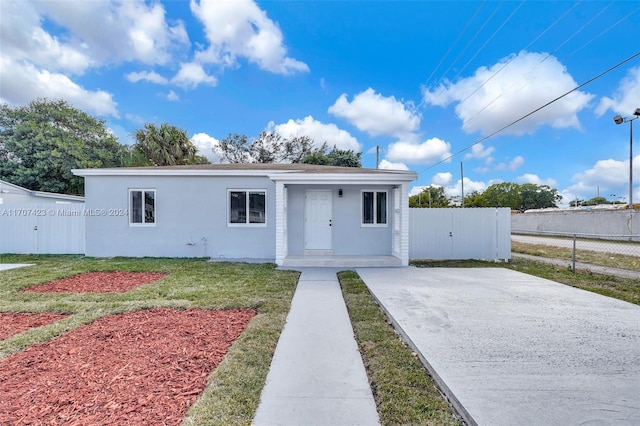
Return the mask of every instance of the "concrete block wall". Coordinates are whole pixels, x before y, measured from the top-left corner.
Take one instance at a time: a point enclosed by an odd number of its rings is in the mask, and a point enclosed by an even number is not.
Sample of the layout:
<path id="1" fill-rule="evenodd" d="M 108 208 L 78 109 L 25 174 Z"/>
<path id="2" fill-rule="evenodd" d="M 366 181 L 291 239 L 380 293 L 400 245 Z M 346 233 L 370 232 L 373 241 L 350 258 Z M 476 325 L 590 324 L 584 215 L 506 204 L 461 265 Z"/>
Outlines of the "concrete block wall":
<path id="1" fill-rule="evenodd" d="M 559 211 L 531 212 L 511 215 L 511 226 L 512 232 L 524 231 L 529 232 L 562 233 L 613 236 L 628 236 L 635 241 L 640 241 L 640 211 L 631 210 L 613 211 L 586 210 L 576 211 L 561 210 Z"/>

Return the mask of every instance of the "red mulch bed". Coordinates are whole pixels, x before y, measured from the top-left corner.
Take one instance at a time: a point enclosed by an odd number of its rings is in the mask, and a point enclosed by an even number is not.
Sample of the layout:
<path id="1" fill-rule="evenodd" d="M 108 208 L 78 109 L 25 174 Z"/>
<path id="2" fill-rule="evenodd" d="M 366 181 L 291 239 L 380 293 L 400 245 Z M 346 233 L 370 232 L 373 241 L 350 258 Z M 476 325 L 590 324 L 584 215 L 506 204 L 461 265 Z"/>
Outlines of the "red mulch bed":
<path id="1" fill-rule="evenodd" d="M 67 315 L 52 313 L 22 313 L 8 312 L 6 313 L 0 313 L 0 340 L 6 339 L 14 335 L 21 333 L 30 329 L 50 324 L 59 320 L 67 317 Z"/>
<path id="2" fill-rule="evenodd" d="M 195 309 L 180 311 L 165 307 L 104 317 L 91 324 L 69 332 L 47 343 L 36 344 L 23 351 L 0 361 L 0 425 L 43 424 L 54 425 L 180 425 L 187 410 L 204 390 L 209 375 L 221 361 L 232 343 L 244 330 L 256 312 L 249 309 L 218 311 Z"/>
<path id="3" fill-rule="evenodd" d="M 57 280 L 41 285 L 30 287 L 23 291 L 29 292 L 79 293 L 92 292 L 100 293 L 115 292 L 123 293 L 137 287 L 161 279 L 168 274 L 148 272 L 128 272 L 118 271 L 116 272 L 89 272 L 70 277 Z"/>

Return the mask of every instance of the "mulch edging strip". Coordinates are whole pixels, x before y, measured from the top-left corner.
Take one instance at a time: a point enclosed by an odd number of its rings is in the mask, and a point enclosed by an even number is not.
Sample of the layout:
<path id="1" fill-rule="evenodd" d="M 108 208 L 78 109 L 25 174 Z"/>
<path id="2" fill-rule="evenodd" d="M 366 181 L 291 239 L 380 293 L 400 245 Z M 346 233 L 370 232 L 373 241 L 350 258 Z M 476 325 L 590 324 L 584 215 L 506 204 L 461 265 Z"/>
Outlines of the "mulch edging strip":
<path id="1" fill-rule="evenodd" d="M 68 315 L 53 313 L 28 313 L 4 312 L 0 314 L 0 340 L 4 340 L 15 335 L 19 334 L 32 328 L 35 328 L 50 324 L 69 316 Z"/>
<path id="2" fill-rule="evenodd" d="M 145 284 L 164 278 L 167 274 L 163 273 L 145 272 L 133 272 L 116 271 L 112 272 L 89 272 L 70 277 L 57 280 L 44 284 L 30 287 L 23 290 L 24 292 L 45 293 L 99 293 L 114 292 L 123 293 Z"/>
<path id="3" fill-rule="evenodd" d="M 209 376 L 223 358 L 231 344 L 244 330 L 256 312 L 250 309 L 215 311 L 203 309 L 190 309 L 182 311 L 165 307 L 102 317 L 91 324 L 71 331 L 49 342 L 37 344 L 0 361 L 0 424 L 99 425 L 143 424 L 154 425 L 180 425 L 189 406 L 193 404 L 205 388 Z"/>

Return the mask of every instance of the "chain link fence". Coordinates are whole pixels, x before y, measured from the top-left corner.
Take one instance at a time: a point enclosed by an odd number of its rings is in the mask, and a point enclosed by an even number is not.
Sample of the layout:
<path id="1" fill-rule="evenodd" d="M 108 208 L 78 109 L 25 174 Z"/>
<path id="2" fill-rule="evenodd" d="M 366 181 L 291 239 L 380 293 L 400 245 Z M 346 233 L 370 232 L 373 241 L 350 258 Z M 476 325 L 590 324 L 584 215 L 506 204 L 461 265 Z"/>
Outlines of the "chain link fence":
<path id="1" fill-rule="evenodd" d="M 570 261 L 571 268 L 575 272 L 577 263 L 584 263 L 588 264 L 634 271 L 640 271 L 640 235 L 621 235 L 587 234 L 531 231 L 512 229 L 511 233 L 512 247 L 513 252 L 554 259 L 561 259 Z"/>

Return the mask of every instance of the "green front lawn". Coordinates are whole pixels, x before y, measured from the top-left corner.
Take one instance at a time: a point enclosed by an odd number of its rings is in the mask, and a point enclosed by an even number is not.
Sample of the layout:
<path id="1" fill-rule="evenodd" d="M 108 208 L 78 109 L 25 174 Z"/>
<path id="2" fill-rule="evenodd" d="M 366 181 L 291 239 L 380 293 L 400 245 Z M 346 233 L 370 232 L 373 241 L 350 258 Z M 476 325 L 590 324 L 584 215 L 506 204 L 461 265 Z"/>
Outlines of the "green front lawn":
<path id="1" fill-rule="evenodd" d="M 79 256 L 30 256 L 0 255 L 0 263 L 31 263 L 35 266 L 0 272 L 0 312 L 55 312 L 73 315 L 56 323 L 28 331 L 0 342 L 0 358 L 4 358 L 35 343 L 47 341 L 63 333 L 89 323 L 105 315 L 158 307 L 222 309 L 239 308 L 255 308 L 258 313 L 241 337 L 231 347 L 224 360 L 212 374 L 203 394 L 187 413 L 186 425 L 208 425 L 251 424 L 268 371 L 272 356 L 288 312 L 299 274 L 294 272 L 276 270 L 274 265 L 258 265 L 223 263 L 211 263 L 201 259 L 132 259 L 126 258 L 96 259 Z M 90 271 L 148 271 L 169 273 L 165 278 L 124 293 L 65 294 L 61 293 L 21 293 L 23 288 Z"/>

